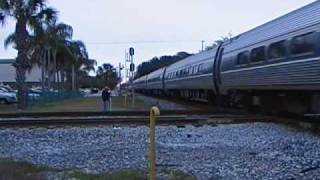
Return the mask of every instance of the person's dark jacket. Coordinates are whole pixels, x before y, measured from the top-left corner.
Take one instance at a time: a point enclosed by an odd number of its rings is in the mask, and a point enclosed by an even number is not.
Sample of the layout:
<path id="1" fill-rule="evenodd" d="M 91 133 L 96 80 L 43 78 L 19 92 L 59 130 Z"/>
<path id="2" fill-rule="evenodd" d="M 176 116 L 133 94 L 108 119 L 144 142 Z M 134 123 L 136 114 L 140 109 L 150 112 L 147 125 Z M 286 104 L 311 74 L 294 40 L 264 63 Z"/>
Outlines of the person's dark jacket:
<path id="1" fill-rule="evenodd" d="M 107 90 L 103 90 L 102 93 L 102 100 L 105 101 L 109 101 L 110 99 L 110 92 Z"/>

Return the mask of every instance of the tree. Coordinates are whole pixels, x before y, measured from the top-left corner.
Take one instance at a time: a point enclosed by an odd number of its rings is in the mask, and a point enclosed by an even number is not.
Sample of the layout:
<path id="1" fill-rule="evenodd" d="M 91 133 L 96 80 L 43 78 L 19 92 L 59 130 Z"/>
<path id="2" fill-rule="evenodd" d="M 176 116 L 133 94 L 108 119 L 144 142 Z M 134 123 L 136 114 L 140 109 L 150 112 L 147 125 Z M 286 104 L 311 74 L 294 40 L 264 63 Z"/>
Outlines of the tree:
<path id="1" fill-rule="evenodd" d="M 156 70 L 169 65 L 186 58 L 191 55 L 193 55 L 186 52 L 179 52 L 175 55 L 171 56 L 165 55 L 167 56 L 161 56 L 160 58 L 156 57 L 155 57 L 150 60 L 146 62 L 144 62 L 137 67 L 137 72 L 135 76 L 135 80 L 136 79 L 152 72 Z"/>
<path id="2" fill-rule="evenodd" d="M 45 51 L 49 53 L 49 57 L 53 57 L 48 59 L 47 58 L 44 62 L 43 60 L 42 63 L 45 67 L 46 68 L 42 68 L 46 70 L 48 77 L 48 88 L 49 90 L 52 86 L 52 82 L 57 83 L 59 80 L 60 69 L 57 67 L 61 68 L 60 64 L 63 63 L 61 60 L 69 60 L 67 59 L 58 59 L 57 56 L 58 52 L 64 52 L 70 55 L 72 55 L 72 53 L 68 47 L 68 41 L 72 40 L 73 31 L 72 27 L 66 24 L 62 23 L 58 23 L 54 22 L 55 23 L 51 23 L 45 28 L 44 37 L 47 43 Z"/>
<path id="3" fill-rule="evenodd" d="M 103 87 L 107 86 L 111 89 L 114 89 L 121 80 L 118 75 L 115 68 L 111 65 L 112 64 L 107 63 L 100 66 L 98 67 L 97 74 L 95 78 L 96 79 L 95 86 L 99 88 L 103 88 Z"/>
<path id="4" fill-rule="evenodd" d="M 27 106 L 27 87 L 25 82 L 26 78 L 26 71 L 31 68 L 30 56 L 30 31 L 34 30 L 40 24 L 47 22 L 55 21 L 57 13 L 54 9 L 46 6 L 46 0 L 0 0 L 0 22 L 3 26 L 5 23 L 7 18 L 11 17 L 16 20 L 15 33 L 10 37 L 14 37 L 15 41 L 15 48 L 17 49 L 18 53 L 14 66 L 16 69 L 16 80 L 18 88 L 18 109 L 25 109 Z"/>
<path id="5" fill-rule="evenodd" d="M 228 41 L 228 40 L 232 39 L 232 34 L 230 33 L 229 32 L 228 36 L 222 36 L 219 40 L 213 41 L 215 42 L 211 45 L 206 47 L 205 50 L 207 51 L 212 49 L 218 46 L 223 43 Z"/>
<path id="6" fill-rule="evenodd" d="M 77 76 L 83 72 L 87 74 L 91 71 L 94 71 L 96 63 L 96 61 L 92 59 L 89 59 L 89 56 L 85 45 L 82 41 L 76 40 L 78 41 L 72 41 L 68 43 L 68 47 L 70 50 L 72 54 L 72 58 L 69 62 L 66 67 L 69 68 L 71 67 L 71 71 L 67 71 L 69 75 L 69 83 L 71 78 L 72 89 L 75 90 L 76 90 L 78 86 L 76 82 L 77 80 Z"/>
<path id="7" fill-rule="evenodd" d="M 71 40 L 73 34 L 73 30 L 71 26 L 63 23 L 57 23 L 55 20 L 49 23 L 39 24 L 30 37 L 30 43 L 31 59 L 32 65 L 37 65 L 41 68 L 42 72 L 42 85 L 43 91 L 51 89 L 52 85 L 52 82 L 59 86 L 61 77 L 60 65 L 65 59 L 57 59 L 58 52 L 67 52 L 71 57 L 71 52 L 67 46 L 67 42 Z"/>

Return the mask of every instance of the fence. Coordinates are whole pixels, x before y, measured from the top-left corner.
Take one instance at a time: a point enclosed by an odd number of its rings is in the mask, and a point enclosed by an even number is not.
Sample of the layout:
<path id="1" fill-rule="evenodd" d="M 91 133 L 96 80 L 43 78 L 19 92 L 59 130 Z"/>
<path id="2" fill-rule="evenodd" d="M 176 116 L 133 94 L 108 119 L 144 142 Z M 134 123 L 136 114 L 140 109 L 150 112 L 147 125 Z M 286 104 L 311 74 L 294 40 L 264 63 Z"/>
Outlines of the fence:
<path id="1" fill-rule="evenodd" d="M 30 94 L 28 100 L 28 104 L 32 106 L 50 102 L 55 102 L 64 100 L 74 98 L 82 97 L 85 95 L 79 92 L 71 91 L 64 91 L 62 92 L 45 92 L 40 94 L 40 97 L 39 95 L 37 96 Z"/>

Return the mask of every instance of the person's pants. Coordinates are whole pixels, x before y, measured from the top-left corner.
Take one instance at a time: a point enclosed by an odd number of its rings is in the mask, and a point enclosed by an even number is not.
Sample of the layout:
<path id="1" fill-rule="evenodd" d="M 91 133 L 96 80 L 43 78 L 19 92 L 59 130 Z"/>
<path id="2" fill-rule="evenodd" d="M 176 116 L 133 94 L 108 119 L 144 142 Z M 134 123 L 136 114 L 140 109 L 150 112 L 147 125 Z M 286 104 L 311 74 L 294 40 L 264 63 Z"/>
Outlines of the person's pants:
<path id="1" fill-rule="evenodd" d="M 104 111 L 109 111 L 110 109 L 110 102 L 108 101 L 103 101 L 103 106 L 104 110 L 103 108 Z"/>

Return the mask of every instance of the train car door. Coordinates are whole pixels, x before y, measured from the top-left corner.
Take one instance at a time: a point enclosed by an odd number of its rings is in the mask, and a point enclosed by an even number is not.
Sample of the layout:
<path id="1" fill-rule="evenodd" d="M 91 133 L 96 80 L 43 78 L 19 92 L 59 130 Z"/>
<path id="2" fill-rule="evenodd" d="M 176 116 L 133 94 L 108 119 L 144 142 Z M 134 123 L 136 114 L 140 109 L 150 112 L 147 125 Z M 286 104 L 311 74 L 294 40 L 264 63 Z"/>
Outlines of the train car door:
<path id="1" fill-rule="evenodd" d="M 213 73 L 214 89 L 216 94 L 219 95 L 220 93 L 220 88 L 221 82 L 220 71 L 221 67 L 220 69 L 222 59 L 223 51 L 224 51 L 223 44 L 221 44 L 218 48 L 218 50 L 217 50 L 214 62 Z"/>

